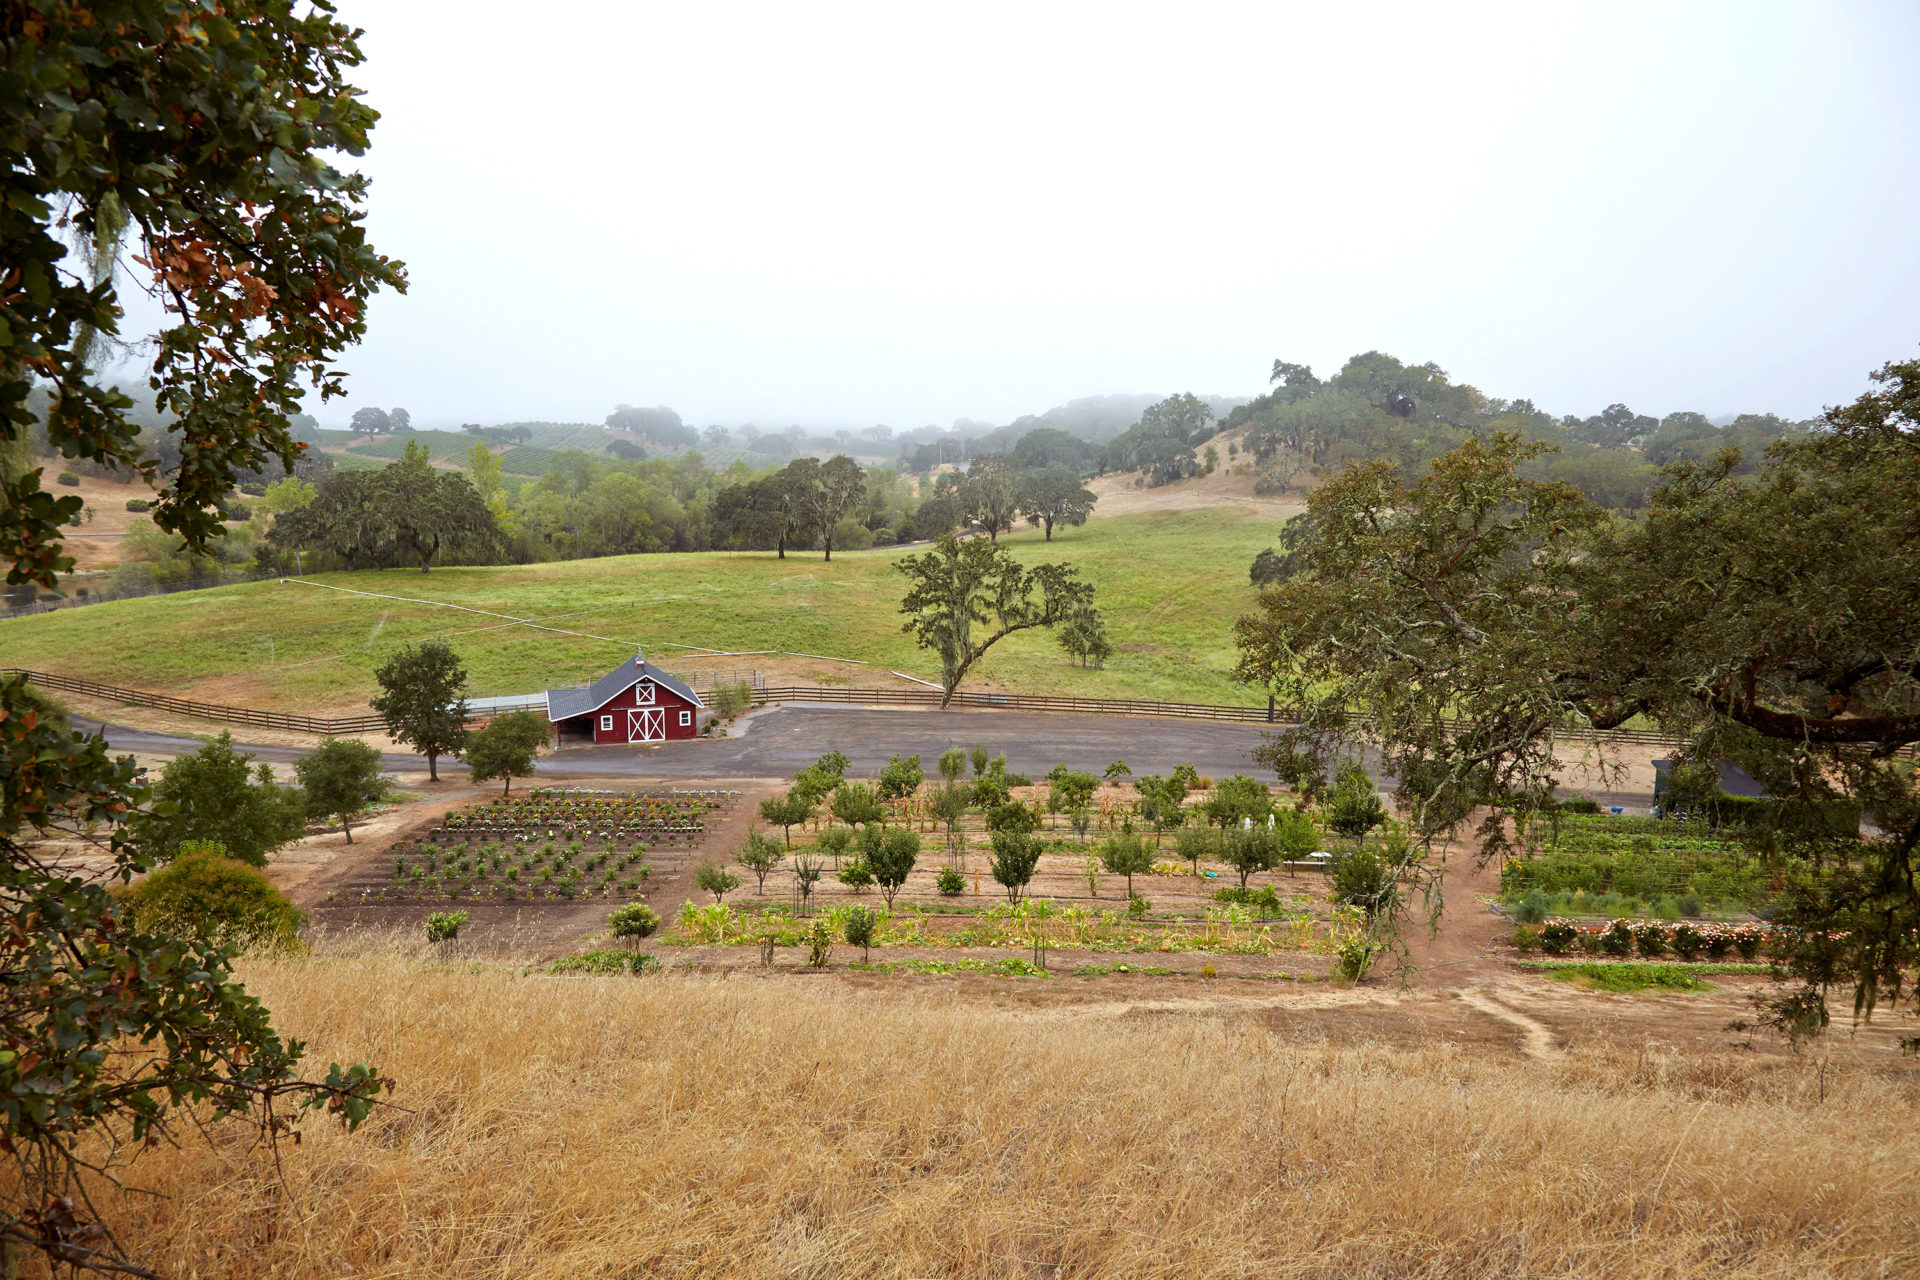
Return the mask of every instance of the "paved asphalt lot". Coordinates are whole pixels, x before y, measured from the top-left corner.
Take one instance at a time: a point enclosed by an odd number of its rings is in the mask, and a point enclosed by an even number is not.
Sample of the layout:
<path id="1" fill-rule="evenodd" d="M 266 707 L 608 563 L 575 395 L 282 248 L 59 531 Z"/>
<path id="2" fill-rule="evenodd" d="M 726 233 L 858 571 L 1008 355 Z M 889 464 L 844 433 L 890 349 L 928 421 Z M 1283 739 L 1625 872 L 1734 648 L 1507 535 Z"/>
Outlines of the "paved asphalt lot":
<path id="1" fill-rule="evenodd" d="M 1265 776 L 1248 753 L 1261 742 L 1261 726 L 1179 719 L 1014 712 L 938 712 L 923 710 L 875 710 L 799 703 L 764 708 L 742 720 L 736 737 L 640 746 L 570 748 L 539 759 L 538 772 L 548 775 L 627 775 L 652 778 L 785 778 L 827 751 L 837 749 L 848 757 L 852 774 L 871 777 L 894 754 L 919 754 L 930 773 L 934 759 L 949 746 L 982 743 L 992 752 L 1005 752 L 1011 770 L 1036 776 L 1060 763 L 1099 774 L 1113 759 L 1125 760 L 1136 775 L 1169 772 L 1176 763 L 1191 763 L 1201 774 L 1224 776 L 1239 772 Z M 107 724 L 108 743 L 116 750 L 169 756 L 199 749 L 199 740 Z M 285 765 L 305 753 L 298 747 L 241 744 L 261 761 Z M 396 773 L 425 769 L 423 757 L 390 752 L 382 757 L 385 768 Z M 91 732 L 99 724 L 75 717 L 75 727 Z M 441 761 L 442 769 L 459 770 L 458 762 Z"/>

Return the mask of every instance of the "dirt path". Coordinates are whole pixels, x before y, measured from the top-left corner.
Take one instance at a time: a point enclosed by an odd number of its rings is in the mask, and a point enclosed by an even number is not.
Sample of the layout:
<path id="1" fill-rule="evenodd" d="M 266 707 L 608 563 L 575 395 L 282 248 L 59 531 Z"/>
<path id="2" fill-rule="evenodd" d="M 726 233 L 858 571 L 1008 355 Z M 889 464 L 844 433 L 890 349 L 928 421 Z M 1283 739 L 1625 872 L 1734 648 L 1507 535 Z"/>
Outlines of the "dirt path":
<path id="1" fill-rule="evenodd" d="M 1551 1028 L 1501 998 L 1504 993 L 1511 999 L 1513 993 L 1482 989 L 1472 989 L 1459 992 L 1459 997 L 1465 1004 L 1512 1026 L 1520 1032 L 1520 1049 L 1526 1056 L 1548 1061 L 1560 1058 L 1563 1052 Z"/>

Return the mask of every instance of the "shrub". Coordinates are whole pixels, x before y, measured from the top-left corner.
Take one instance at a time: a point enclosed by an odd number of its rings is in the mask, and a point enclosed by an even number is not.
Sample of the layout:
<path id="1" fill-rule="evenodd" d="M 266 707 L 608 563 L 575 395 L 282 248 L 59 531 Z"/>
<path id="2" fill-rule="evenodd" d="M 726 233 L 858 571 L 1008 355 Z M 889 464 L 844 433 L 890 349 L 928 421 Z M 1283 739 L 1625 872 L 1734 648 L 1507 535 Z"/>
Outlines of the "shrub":
<path id="1" fill-rule="evenodd" d="M 461 911 L 430 914 L 425 921 L 428 941 L 438 943 L 457 940 L 459 931 L 469 920 L 468 913 Z"/>
<path id="2" fill-rule="evenodd" d="M 1151 911 L 1151 902 L 1142 895 L 1135 894 L 1130 897 L 1127 910 L 1129 917 L 1136 919 L 1144 918 Z"/>
<path id="3" fill-rule="evenodd" d="M 1704 945 L 1705 939 L 1700 930 L 1690 924 L 1682 922 L 1673 929 L 1669 941 L 1673 951 L 1683 959 L 1693 960 Z"/>
<path id="4" fill-rule="evenodd" d="M 830 957 L 832 946 L 832 934 L 826 918 L 815 918 L 807 936 L 809 951 L 807 963 L 812 967 L 824 968 Z"/>
<path id="5" fill-rule="evenodd" d="M 920 755 L 904 757 L 895 754 L 881 771 L 879 778 L 879 798 L 883 800 L 904 798 L 915 794 L 924 778 Z"/>
<path id="6" fill-rule="evenodd" d="M 1575 926 L 1566 920 L 1556 919 L 1545 922 L 1539 931 L 1539 942 L 1543 950 L 1552 955 L 1563 955 L 1574 943 L 1581 936 Z"/>
<path id="7" fill-rule="evenodd" d="M 128 499 L 125 504 L 125 508 L 128 512 L 137 513 L 144 513 L 148 511 L 150 505 L 146 500 L 138 499 Z"/>
<path id="8" fill-rule="evenodd" d="M 909 830 L 882 831 L 876 828 L 869 828 L 866 835 L 863 862 L 877 884 L 890 907 L 897 892 L 902 888 L 916 863 L 920 847 L 919 835 Z"/>
<path id="9" fill-rule="evenodd" d="M 831 826 L 816 834 L 816 845 L 834 859 L 835 868 L 839 867 L 840 861 L 852 839 L 852 831 L 845 827 Z"/>
<path id="10" fill-rule="evenodd" d="M 1523 924 L 1516 927 L 1513 933 L 1512 941 L 1517 951 L 1524 955 L 1529 954 L 1541 945 L 1543 930 L 1537 927 Z"/>
<path id="11" fill-rule="evenodd" d="M 765 877 L 785 859 L 781 843 L 757 831 L 750 831 L 744 848 L 735 855 L 735 861 L 755 874 L 757 878 L 756 892 L 764 894 Z"/>
<path id="12" fill-rule="evenodd" d="M 848 944 L 863 948 L 863 964 L 867 961 L 874 936 L 881 918 L 881 912 L 861 907 L 854 907 L 847 914 L 843 922 L 843 934 Z"/>
<path id="13" fill-rule="evenodd" d="M 862 858 L 854 857 L 836 875 L 837 879 L 856 893 L 863 892 L 874 884 L 875 878 Z"/>
<path id="14" fill-rule="evenodd" d="M 949 866 L 941 868 L 936 877 L 936 887 L 941 894 L 948 896 L 955 896 L 964 892 L 966 885 L 965 877 L 960 871 Z"/>
<path id="15" fill-rule="evenodd" d="M 989 869 L 996 882 L 1006 889 L 1009 901 L 1017 903 L 1034 875 L 1043 846 L 1040 840 L 1028 833 L 1009 831 L 995 831 L 991 837 L 992 855 Z"/>
<path id="16" fill-rule="evenodd" d="M 1340 977 L 1349 982 L 1357 983 L 1365 978 L 1380 949 L 1379 945 L 1366 938 L 1352 938 L 1340 944 L 1336 952 L 1336 971 Z"/>
<path id="17" fill-rule="evenodd" d="M 725 894 L 738 887 L 740 883 L 739 877 L 725 870 L 722 866 L 712 863 L 704 863 L 696 869 L 696 884 L 699 889 L 713 894 L 717 903 L 723 901 Z"/>
<path id="18" fill-rule="evenodd" d="M 189 842 L 170 865 L 145 877 L 124 896 L 138 929 L 201 939 L 240 950 L 294 951 L 300 947 L 297 935 L 306 918 L 256 868 L 227 857 L 219 844 Z"/>
<path id="19" fill-rule="evenodd" d="M 1518 924 L 1533 925 L 1540 924 L 1546 919 L 1552 900 L 1546 893 L 1537 888 L 1528 890 L 1511 908 L 1511 916 Z"/>
<path id="20" fill-rule="evenodd" d="M 1651 959 L 1656 958 L 1666 953 L 1668 946 L 1668 930 L 1661 924 L 1649 922 L 1632 930 L 1635 946 L 1641 956 Z"/>
<path id="21" fill-rule="evenodd" d="M 1634 940 L 1631 922 L 1623 919 L 1615 919 L 1600 936 L 1602 949 L 1608 954 L 1618 956 L 1626 956 L 1632 949 Z"/>
<path id="22" fill-rule="evenodd" d="M 1764 932 L 1755 926 L 1741 926 L 1733 931 L 1733 942 L 1743 960 L 1751 961 L 1756 957 L 1765 938 Z"/>
<path id="23" fill-rule="evenodd" d="M 652 935 L 659 927 L 659 917 L 650 907 L 642 903 L 632 903 L 616 909 L 608 917 L 609 930 L 615 938 L 638 939 Z"/>
<path id="24" fill-rule="evenodd" d="M 78 487 L 80 483 L 80 478 L 76 473 L 69 471 L 63 471 L 56 476 L 56 484 L 67 487 Z"/>
<path id="25" fill-rule="evenodd" d="M 597 975 L 636 974 L 660 971 L 661 965 L 657 958 L 649 953 L 618 949 L 610 949 L 587 952 L 557 960 L 550 969 L 554 973 L 581 973 Z"/>
<path id="26" fill-rule="evenodd" d="M 1398 904 L 1397 868 L 1377 850 L 1362 848 L 1334 859 L 1332 866 L 1332 888 L 1334 901 L 1361 907 L 1371 918 L 1380 918 L 1391 914 Z"/>

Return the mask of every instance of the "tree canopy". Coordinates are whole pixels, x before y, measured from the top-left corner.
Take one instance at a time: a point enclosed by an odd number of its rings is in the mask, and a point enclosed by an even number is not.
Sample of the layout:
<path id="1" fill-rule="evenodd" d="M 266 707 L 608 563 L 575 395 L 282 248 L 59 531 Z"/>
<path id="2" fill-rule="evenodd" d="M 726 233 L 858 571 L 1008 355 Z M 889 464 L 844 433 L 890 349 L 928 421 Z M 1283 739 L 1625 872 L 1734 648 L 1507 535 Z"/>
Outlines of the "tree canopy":
<path id="1" fill-rule="evenodd" d="M 403 269 L 371 248 L 362 228 L 367 181 L 333 162 L 363 153 L 376 114 L 345 76 L 362 59 L 353 33 L 326 9 L 277 0 L 241 0 L 216 21 L 182 0 L 127 0 L 108 9 L 52 7 L 8 34 L 0 96 L 7 199 L 0 202 L 0 260 L 16 275 L 0 301 L 0 442 L 13 442 L 34 423 L 29 395 L 43 391 L 46 440 L 60 455 L 156 479 L 158 463 L 140 454 L 131 398 L 99 379 L 95 345 L 121 337 L 116 264 L 128 239 L 165 315 L 147 375 L 156 405 L 188 448 L 154 511 L 154 522 L 203 554 L 222 528 L 217 505 L 246 472 L 276 460 L 289 472 L 302 451 L 289 429 L 305 390 L 327 398 L 344 390 L 335 361 L 364 331 L 366 302 L 381 287 L 404 288 Z M 80 498 L 43 494 L 37 470 L 0 478 L 0 550 L 9 582 L 51 585 L 72 560 L 60 553 L 58 529 L 80 509 Z"/>
<path id="2" fill-rule="evenodd" d="M 1029 628 L 1059 624 L 1078 609 L 1092 607 L 1093 587 L 1078 580 L 1077 572 L 1068 566 L 1047 564 L 1025 567 L 1005 548 L 973 538 L 963 543 L 945 535 L 928 552 L 896 561 L 896 567 L 910 582 L 900 610 L 908 617 L 902 629 L 941 660 L 944 710 L 961 681 L 992 646 L 1007 635 Z"/>
<path id="3" fill-rule="evenodd" d="M 1305 708 L 1301 725 L 1273 737 L 1263 756 L 1295 776 L 1321 772 L 1363 738 L 1378 748 L 1419 839 L 1454 829 L 1480 805 L 1495 806 L 1483 827 L 1489 853 L 1511 840 L 1498 813 L 1542 810 L 1558 784 L 1556 750 L 1570 729 L 1613 728 L 1641 715 L 1689 738 L 1679 762 L 1733 760 L 1777 797 L 1752 832 L 1769 856 L 1793 851 L 1819 869 L 1782 914 L 1808 1001 L 1849 984 L 1862 1011 L 1901 991 L 1904 971 L 1920 954 L 1920 807 L 1912 765 L 1897 754 L 1920 737 L 1920 365 L 1920 361 L 1880 369 L 1873 392 L 1828 413 L 1820 430 L 1776 438 L 1756 468 L 1736 450 L 1667 467 L 1641 519 L 1614 517 L 1567 485 L 1522 474 L 1541 447 L 1506 434 L 1463 442 L 1408 485 L 1387 462 L 1362 463 L 1314 492 L 1290 577 L 1263 590 L 1258 610 L 1239 622 L 1240 675 Z M 1824 814 L 1834 800 L 1857 801 L 1873 826 L 1864 838 L 1836 833 Z"/>

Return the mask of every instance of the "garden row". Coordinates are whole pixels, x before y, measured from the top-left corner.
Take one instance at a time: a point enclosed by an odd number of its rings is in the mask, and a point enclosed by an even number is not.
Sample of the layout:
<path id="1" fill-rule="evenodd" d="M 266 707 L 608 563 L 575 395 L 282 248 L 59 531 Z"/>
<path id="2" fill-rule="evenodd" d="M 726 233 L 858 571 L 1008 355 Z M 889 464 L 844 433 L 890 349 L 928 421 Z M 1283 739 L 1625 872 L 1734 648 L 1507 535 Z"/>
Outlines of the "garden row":
<path id="1" fill-rule="evenodd" d="M 1729 925 L 1683 922 L 1675 924 L 1618 919 L 1599 925 L 1586 925 L 1555 917 L 1537 926 L 1524 924 L 1515 928 L 1513 942 L 1522 955 L 1537 949 L 1555 957 L 1575 953 L 1624 957 L 1636 954 L 1649 960 L 1672 955 L 1689 962 L 1697 959 L 1720 960 L 1736 954 L 1744 961 L 1753 961 L 1767 944 L 1769 932 L 1758 924 Z"/>

